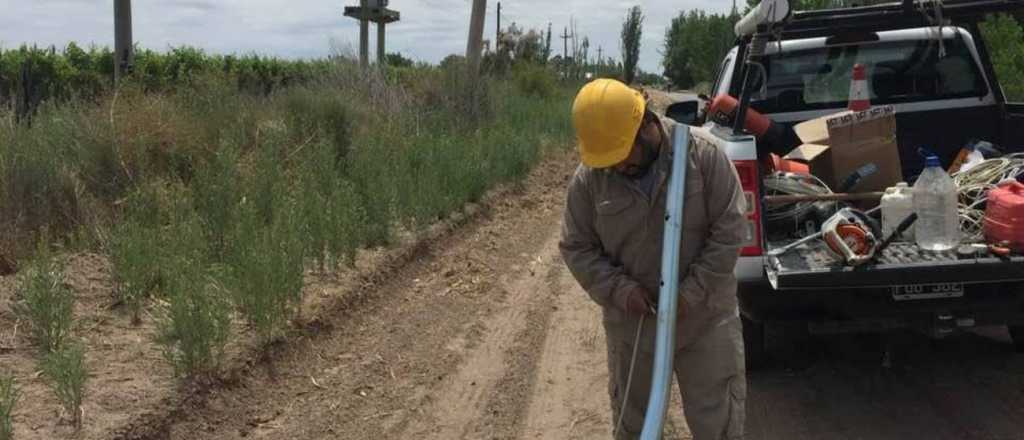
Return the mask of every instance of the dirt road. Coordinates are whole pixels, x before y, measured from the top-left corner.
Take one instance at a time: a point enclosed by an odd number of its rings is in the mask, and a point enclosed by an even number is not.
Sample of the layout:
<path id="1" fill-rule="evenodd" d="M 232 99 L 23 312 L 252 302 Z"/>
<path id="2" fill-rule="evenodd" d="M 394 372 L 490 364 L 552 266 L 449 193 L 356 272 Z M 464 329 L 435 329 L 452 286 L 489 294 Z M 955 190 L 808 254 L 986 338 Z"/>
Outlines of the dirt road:
<path id="1" fill-rule="evenodd" d="M 438 242 L 385 282 L 368 287 L 357 304 L 322 319 L 316 332 L 283 348 L 271 368 L 251 368 L 228 387 L 175 412 L 168 424 L 141 436 L 150 438 L 201 439 L 273 438 L 278 439 L 608 439 L 610 419 L 606 388 L 604 340 L 597 307 L 580 291 L 560 260 L 556 247 L 565 185 L 573 167 L 569 157 L 544 163 L 522 189 L 446 240 Z M 750 439 L 1024 439 L 1024 358 L 1011 354 L 1006 335 L 957 337 L 931 346 L 926 340 L 910 337 L 894 343 L 889 368 L 883 367 L 881 348 L 865 338 L 832 338 L 823 340 L 811 366 L 801 371 L 773 370 L 751 375 L 748 430 Z M 676 398 L 666 438 L 690 439 Z"/>

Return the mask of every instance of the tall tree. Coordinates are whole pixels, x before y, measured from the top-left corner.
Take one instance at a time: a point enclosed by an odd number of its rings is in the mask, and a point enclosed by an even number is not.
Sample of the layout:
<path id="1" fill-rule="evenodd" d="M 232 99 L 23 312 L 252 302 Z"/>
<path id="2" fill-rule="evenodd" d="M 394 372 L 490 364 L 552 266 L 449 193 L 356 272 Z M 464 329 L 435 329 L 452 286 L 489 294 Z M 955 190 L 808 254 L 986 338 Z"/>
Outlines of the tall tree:
<path id="1" fill-rule="evenodd" d="M 735 40 L 732 27 L 738 19 L 738 15 L 708 14 L 698 9 L 687 12 L 682 12 L 674 19 L 666 32 L 663 64 L 665 76 L 669 78 L 676 87 L 690 88 L 702 82 L 709 82 L 713 80 L 724 55 L 732 46 Z"/>
<path id="2" fill-rule="evenodd" d="M 664 70 L 664 74 L 676 87 L 685 88 L 691 87 L 695 83 L 691 69 L 692 56 L 690 52 L 691 46 L 685 41 L 688 22 L 686 12 L 682 12 L 672 20 L 670 27 L 666 30 L 664 56 L 662 63 Z"/>
<path id="3" fill-rule="evenodd" d="M 642 34 L 642 26 L 644 18 L 643 14 L 639 6 L 633 6 L 628 12 L 621 31 L 621 48 L 623 56 L 623 71 L 624 79 L 627 84 L 632 83 L 635 78 L 636 72 L 636 68 L 639 59 L 640 45 Z"/>

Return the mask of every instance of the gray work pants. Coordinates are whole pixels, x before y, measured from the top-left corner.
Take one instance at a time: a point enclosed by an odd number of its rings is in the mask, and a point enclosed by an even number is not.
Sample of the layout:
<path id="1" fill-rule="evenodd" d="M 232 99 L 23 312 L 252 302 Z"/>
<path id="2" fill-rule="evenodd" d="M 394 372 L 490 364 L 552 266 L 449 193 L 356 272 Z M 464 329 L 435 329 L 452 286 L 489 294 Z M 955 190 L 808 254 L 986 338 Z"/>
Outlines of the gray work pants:
<path id="1" fill-rule="evenodd" d="M 703 335 L 684 348 L 677 350 L 674 357 L 674 371 L 681 393 L 686 421 L 695 440 L 729 440 L 742 439 L 745 415 L 746 383 L 741 320 L 735 314 L 713 324 Z M 653 359 L 652 351 L 641 348 L 638 352 L 621 430 L 615 440 L 623 440 L 639 438 L 649 397 Z M 622 405 L 633 348 L 631 337 L 628 343 L 621 338 L 608 336 L 609 391 L 613 416 L 613 430 Z M 648 319 L 644 326 L 654 325 L 654 319 Z M 653 341 L 640 341 L 644 343 L 653 345 Z"/>

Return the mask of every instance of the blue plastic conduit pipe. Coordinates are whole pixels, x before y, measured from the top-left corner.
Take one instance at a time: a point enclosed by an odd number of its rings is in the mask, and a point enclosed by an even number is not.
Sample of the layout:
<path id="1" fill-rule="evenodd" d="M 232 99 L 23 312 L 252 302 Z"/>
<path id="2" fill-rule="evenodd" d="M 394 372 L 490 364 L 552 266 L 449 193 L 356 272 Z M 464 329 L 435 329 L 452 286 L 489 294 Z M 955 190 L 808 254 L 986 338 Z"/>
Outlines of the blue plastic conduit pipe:
<path id="1" fill-rule="evenodd" d="M 685 189 L 689 142 L 689 127 L 682 124 L 676 124 L 673 131 L 673 151 L 671 175 L 669 179 L 661 267 L 662 282 L 660 288 L 658 306 L 654 364 L 652 377 L 653 381 L 641 436 L 641 440 L 659 440 L 662 434 L 670 393 L 676 330 L 676 315 L 679 291 L 679 258 L 685 197 Z"/>

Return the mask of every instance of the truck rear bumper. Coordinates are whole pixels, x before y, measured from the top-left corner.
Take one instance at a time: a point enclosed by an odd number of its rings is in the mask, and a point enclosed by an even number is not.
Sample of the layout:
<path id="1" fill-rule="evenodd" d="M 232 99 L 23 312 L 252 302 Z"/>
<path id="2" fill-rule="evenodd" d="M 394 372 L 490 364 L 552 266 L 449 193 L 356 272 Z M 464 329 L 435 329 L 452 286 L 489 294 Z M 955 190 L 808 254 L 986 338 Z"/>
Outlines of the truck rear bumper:
<path id="1" fill-rule="evenodd" d="M 740 284 L 739 298 L 743 315 L 754 321 L 763 322 L 784 321 L 808 323 L 810 329 L 818 333 L 861 332 L 884 331 L 902 328 L 920 329 L 955 326 L 966 327 L 989 325 L 1024 325 L 1024 284 L 1014 283 L 975 284 L 965 286 L 964 297 L 905 301 L 895 301 L 889 288 L 836 288 L 812 290 L 792 290 L 776 291 L 764 282 Z"/>

